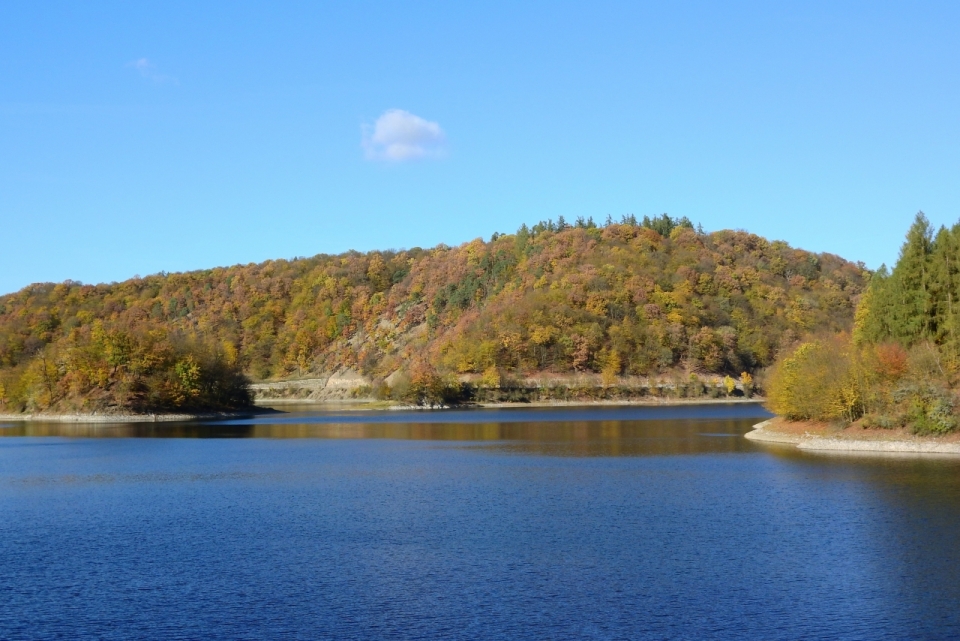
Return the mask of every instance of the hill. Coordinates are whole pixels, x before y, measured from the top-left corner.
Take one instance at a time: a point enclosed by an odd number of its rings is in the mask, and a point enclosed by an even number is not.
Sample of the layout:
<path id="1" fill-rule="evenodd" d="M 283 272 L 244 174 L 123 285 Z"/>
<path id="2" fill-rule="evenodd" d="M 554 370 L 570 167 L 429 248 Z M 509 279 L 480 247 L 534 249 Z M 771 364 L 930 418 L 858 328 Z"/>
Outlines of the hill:
<path id="1" fill-rule="evenodd" d="M 447 378 L 472 375 L 494 387 L 508 378 L 538 373 L 603 373 L 605 383 L 623 376 L 653 376 L 675 371 L 740 375 L 771 364 L 780 347 L 809 332 L 849 330 L 857 301 L 869 276 L 863 267 L 833 255 L 812 253 L 741 231 L 704 232 L 667 216 L 639 221 L 632 217 L 598 226 L 590 220 L 547 222 L 452 247 L 327 255 L 133 279 L 113 284 L 36 284 L 0 298 L 0 398 L 6 411 L 48 410 L 225 408 L 248 403 L 244 379 L 271 380 L 353 370 L 375 381 L 418 380 L 418 372 Z"/>

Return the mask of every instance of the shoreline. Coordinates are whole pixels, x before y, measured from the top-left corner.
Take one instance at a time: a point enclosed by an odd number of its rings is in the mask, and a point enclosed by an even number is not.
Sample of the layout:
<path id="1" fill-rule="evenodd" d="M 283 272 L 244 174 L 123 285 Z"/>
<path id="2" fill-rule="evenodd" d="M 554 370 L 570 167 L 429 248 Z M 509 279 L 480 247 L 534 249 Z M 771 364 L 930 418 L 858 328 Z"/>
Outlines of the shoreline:
<path id="1" fill-rule="evenodd" d="M 302 405 L 322 409 L 328 408 L 343 411 L 388 411 L 417 409 L 421 410 L 482 409 L 538 407 L 585 407 L 648 406 L 652 407 L 663 406 L 737 404 L 761 404 L 764 400 L 761 396 L 749 399 L 741 398 L 709 399 L 661 399 L 615 400 L 590 400 L 511 402 L 483 402 L 433 408 L 422 406 L 402 405 L 387 401 L 353 399 L 336 401 L 304 399 L 255 399 L 255 405 L 265 408 Z"/>
<path id="2" fill-rule="evenodd" d="M 743 437 L 752 441 L 776 445 L 791 446 L 799 450 L 821 453 L 858 454 L 880 455 L 887 454 L 925 454 L 960 456 L 960 441 L 931 437 L 907 436 L 898 432 L 885 432 L 878 434 L 860 432 L 865 438 L 844 438 L 838 431 L 833 434 L 811 433 L 806 430 L 802 433 L 778 431 L 774 428 L 783 422 L 778 416 L 757 424 Z M 820 426 L 821 430 L 825 430 L 828 426 Z"/>
<path id="3" fill-rule="evenodd" d="M 403 405 L 388 401 L 354 399 L 346 400 L 258 399 L 249 410 L 185 413 L 113 414 L 87 413 L 53 414 L 0 414 L 0 422 L 97 423 L 150 423 L 247 418 L 268 414 L 285 412 L 279 407 L 308 406 L 312 409 L 350 412 L 421 411 L 445 411 L 461 409 L 501 409 L 567 407 L 663 407 L 670 406 L 760 404 L 764 400 L 756 397 L 751 399 L 738 398 L 716 399 L 675 399 L 548 401 L 520 402 L 479 403 L 456 406 L 434 407 Z"/>
<path id="4" fill-rule="evenodd" d="M 265 407 L 254 407 L 249 410 L 210 412 L 184 413 L 117 414 L 82 413 L 66 414 L 0 414 L 0 422 L 74 423 L 140 423 L 185 422 L 203 420 L 246 418 L 260 415 L 281 412 Z"/>

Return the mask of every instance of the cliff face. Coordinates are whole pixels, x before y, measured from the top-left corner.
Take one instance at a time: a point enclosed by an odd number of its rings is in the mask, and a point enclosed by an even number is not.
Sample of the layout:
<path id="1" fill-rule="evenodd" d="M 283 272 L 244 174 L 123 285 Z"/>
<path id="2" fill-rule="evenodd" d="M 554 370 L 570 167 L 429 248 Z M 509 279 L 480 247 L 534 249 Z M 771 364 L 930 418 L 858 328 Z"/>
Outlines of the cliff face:
<path id="1" fill-rule="evenodd" d="M 736 230 L 701 234 L 686 226 L 657 230 L 634 224 L 610 224 L 604 227 L 536 228 L 455 247 L 330 255 L 175 274 L 161 274 L 107 285 L 39 284 L 0 298 L 0 381 L 4 403 L 37 406 L 69 395 L 79 399 L 131 379 L 135 367 L 149 368 L 152 349 L 169 347 L 168 399 L 176 400 L 176 385 L 190 387 L 189 354 L 202 352 L 205 367 L 234 367 L 256 380 L 317 377 L 320 373 L 350 371 L 376 384 L 399 370 L 425 366 L 441 373 L 494 377 L 552 373 L 595 373 L 609 376 L 651 376 L 680 366 L 689 371 L 738 374 L 769 364 L 780 345 L 807 331 L 849 329 L 856 300 L 864 289 L 865 269 L 835 256 L 811 253 Z M 142 362 L 130 364 L 133 352 Z"/>

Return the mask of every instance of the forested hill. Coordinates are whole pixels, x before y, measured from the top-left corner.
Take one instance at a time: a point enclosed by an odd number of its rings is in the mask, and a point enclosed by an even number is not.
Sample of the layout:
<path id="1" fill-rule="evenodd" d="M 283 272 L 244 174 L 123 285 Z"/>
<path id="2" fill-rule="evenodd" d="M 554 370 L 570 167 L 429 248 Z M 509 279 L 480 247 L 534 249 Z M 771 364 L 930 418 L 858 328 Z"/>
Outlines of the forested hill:
<path id="1" fill-rule="evenodd" d="M 379 381 L 398 370 L 424 366 L 442 374 L 559 372 L 604 372 L 608 375 L 653 375 L 669 370 L 739 374 L 771 364 L 779 346 L 811 331 L 848 329 L 868 275 L 863 267 L 832 255 L 806 252 L 741 231 L 701 232 L 686 221 L 664 217 L 595 225 L 590 221 L 547 223 L 455 247 L 327 255 L 183 273 L 160 274 L 107 285 L 38 284 L 0 298 L 0 397 L 7 409 L 82 408 L 97 405 L 146 407 L 227 406 L 244 402 L 236 387 L 239 371 L 256 380 L 296 377 L 351 368 Z"/>

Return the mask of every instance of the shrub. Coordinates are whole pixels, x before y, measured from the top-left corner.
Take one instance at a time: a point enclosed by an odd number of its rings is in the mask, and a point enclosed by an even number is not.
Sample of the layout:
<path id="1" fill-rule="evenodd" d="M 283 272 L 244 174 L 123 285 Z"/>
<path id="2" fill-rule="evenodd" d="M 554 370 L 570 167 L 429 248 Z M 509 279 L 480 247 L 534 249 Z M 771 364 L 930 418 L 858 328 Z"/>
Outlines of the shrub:
<path id="1" fill-rule="evenodd" d="M 930 383 L 925 382 L 917 384 L 907 384 L 900 387 L 894 392 L 894 400 L 905 406 L 907 417 L 915 434 L 941 434 L 949 432 L 957 427 L 957 419 L 954 413 L 956 398 L 950 391 Z"/>
<path id="2" fill-rule="evenodd" d="M 841 338 L 830 338 L 803 343 L 774 367 L 767 387 L 769 407 L 776 413 L 792 420 L 844 421 L 850 422 L 863 415 L 863 398 L 860 377 L 849 349 L 849 342 Z"/>

